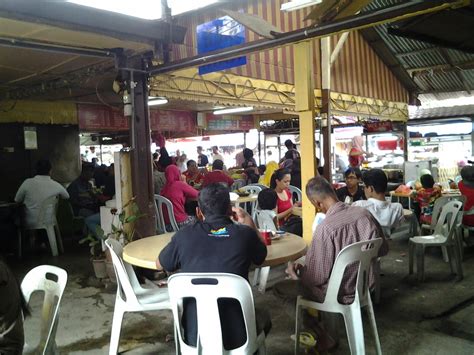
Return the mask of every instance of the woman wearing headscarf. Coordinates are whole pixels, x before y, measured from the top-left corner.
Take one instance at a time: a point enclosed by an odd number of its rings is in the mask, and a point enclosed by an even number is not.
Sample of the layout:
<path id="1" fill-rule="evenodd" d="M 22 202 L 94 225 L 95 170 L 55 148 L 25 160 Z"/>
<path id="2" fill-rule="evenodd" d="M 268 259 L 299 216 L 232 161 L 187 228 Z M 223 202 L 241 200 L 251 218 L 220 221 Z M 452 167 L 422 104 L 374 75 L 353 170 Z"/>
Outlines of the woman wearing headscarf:
<path id="1" fill-rule="evenodd" d="M 259 182 L 259 184 L 266 185 L 264 186 L 270 187 L 270 183 L 271 177 L 275 171 L 276 170 L 279 168 L 278 163 L 275 162 L 275 161 L 271 161 L 267 163 L 266 168 L 264 174 L 260 177 Z"/>
<path id="2" fill-rule="evenodd" d="M 181 228 L 196 221 L 195 217 L 187 215 L 185 211 L 185 205 L 186 199 L 197 199 L 198 195 L 198 191 L 182 180 L 181 174 L 179 168 L 175 165 L 169 165 L 165 170 L 166 183 L 161 191 L 161 195 L 171 201 L 175 218 L 179 228 Z M 165 223 L 169 225 L 169 220 L 167 220 L 167 216 L 165 213 Z"/>
<path id="3" fill-rule="evenodd" d="M 364 151 L 363 146 L 363 137 L 361 136 L 354 136 L 352 139 L 352 147 L 349 153 L 349 163 L 350 167 L 357 168 L 359 168 L 365 159 L 364 155 L 368 153 Z"/>

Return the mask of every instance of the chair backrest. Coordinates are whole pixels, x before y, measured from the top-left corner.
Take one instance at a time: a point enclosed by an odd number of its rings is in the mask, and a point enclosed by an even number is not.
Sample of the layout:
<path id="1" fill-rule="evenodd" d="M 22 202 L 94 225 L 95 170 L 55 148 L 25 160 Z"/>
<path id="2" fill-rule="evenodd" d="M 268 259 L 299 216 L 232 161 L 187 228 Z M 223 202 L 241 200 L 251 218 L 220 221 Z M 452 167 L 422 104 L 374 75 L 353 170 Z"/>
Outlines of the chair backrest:
<path id="1" fill-rule="evenodd" d="M 250 184 L 246 186 L 256 186 L 261 188 L 261 190 L 263 190 L 269 188 L 269 187 L 262 184 L 254 183 L 256 184 Z"/>
<path id="2" fill-rule="evenodd" d="M 157 194 L 154 195 L 155 202 L 155 206 L 157 218 L 158 229 L 160 233 L 166 233 L 166 222 L 164 217 L 164 213 L 167 213 L 168 217 L 169 223 L 173 231 L 178 231 L 179 229 L 178 225 L 174 216 L 173 206 L 170 200 L 167 199 L 167 198 Z M 165 210 L 162 206 L 166 206 Z"/>
<path id="3" fill-rule="evenodd" d="M 383 242 L 381 238 L 371 240 L 358 242 L 347 246 L 342 249 L 337 256 L 332 270 L 328 285 L 326 296 L 324 302 L 337 302 L 338 294 L 345 272 L 347 266 L 356 262 L 358 262 L 358 271 L 356 284 L 355 297 L 359 299 L 361 305 L 365 305 L 369 296 L 370 278 L 370 268 L 373 260 L 377 258 L 379 249 Z"/>
<path id="4" fill-rule="evenodd" d="M 447 203 L 442 207 L 441 213 L 437 221 L 436 225 L 434 229 L 434 234 L 445 235 L 446 227 L 449 234 L 457 225 L 461 223 L 462 214 L 459 213 L 463 205 L 461 201 L 454 200 Z"/>
<path id="5" fill-rule="evenodd" d="M 434 230 L 443 208 L 448 202 L 455 200 L 465 203 L 465 196 L 459 195 L 460 196 L 455 195 L 457 196 L 442 196 L 435 200 L 434 206 L 433 207 L 432 218 L 430 228 Z"/>
<path id="6" fill-rule="evenodd" d="M 230 188 L 230 191 L 234 191 L 243 187 L 246 183 L 246 181 L 242 179 L 236 179 Z"/>
<path id="7" fill-rule="evenodd" d="M 290 193 L 291 191 L 293 201 L 296 202 L 301 202 L 302 200 L 302 190 L 297 187 L 290 185 L 288 186 Z"/>
<path id="8" fill-rule="evenodd" d="M 241 189 L 238 190 L 247 192 L 251 194 L 257 194 L 263 190 L 258 186 L 252 185 L 248 185 L 240 188 Z M 256 210 L 257 206 L 257 202 L 255 199 L 255 201 L 248 203 L 247 206 L 250 206 L 250 210 L 249 212 L 253 219 L 255 219 Z"/>
<path id="9" fill-rule="evenodd" d="M 36 291 L 44 291 L 44 297 L 42 309 L 41 329 L 39 345 L 39 351 L 43 354 L 47 353 L 54 346 L 57 324 L 60 303 L 67 281 L 67 272 L 59 267 L 48 265 L 41 265 L 34 268 L 28 272 L 22 281 L 21 285 L 21 289 L 26 302 L 29 303 L 31 295 Z"/>
<path id="10" fill-rule="evenodd" d="M 221 273 L 177 273 L 168 278 L 168 288 L 173 315 L 177 340 L 182 354 L 207 354 L 211 355 L 226 354 L 253 354 L 257 349 L 257 338 L 253 297 L 250 285 L 245 279 L 237 275 Z M 218 329 L 222 329 L 217 301 L 222 298 L 236 299 L 241 304 L 247 336 L 246 342 L 240 348 L 229 350 L 224 350 L 222 334 Z M 181 324 L 183 298 L 194 298 L 196 301 L 198 330 L 196 347 L 188 346 L 183 339 L 183 328 Z"/>
<path id="11" fill-rule="evenodd" d="M 58 196 L 55 195 L 50 197 L 43 201 L 38 212 L 38 218 L 36 224 L 39 227 L 51 225 L 57 225 L 56 217 L 56 213 L 58 200 Z"/>
<path id="12" fill-rule="evenodd" d="M 262 188 L 258 186 L 254 185 L 247 185 L 242 187 L 238 190 L 245 192 L 247 192 L 251 194 L 257 194 L 262 191 Z"/>
<path id="13" fill-rule="evenodd" d="M 138 300 L 135 291 L 139 285 L 138 281 L 131 265 L 123 261 L 122 257 L 123 249 L 121 245 L 118 241 L 114 239 L 109 238 L 104 242 L 108 248 L 110 252 L 117 280 L 117 296 L 121 298 L 125 302 L 133 302 L 138 303 Z"/>

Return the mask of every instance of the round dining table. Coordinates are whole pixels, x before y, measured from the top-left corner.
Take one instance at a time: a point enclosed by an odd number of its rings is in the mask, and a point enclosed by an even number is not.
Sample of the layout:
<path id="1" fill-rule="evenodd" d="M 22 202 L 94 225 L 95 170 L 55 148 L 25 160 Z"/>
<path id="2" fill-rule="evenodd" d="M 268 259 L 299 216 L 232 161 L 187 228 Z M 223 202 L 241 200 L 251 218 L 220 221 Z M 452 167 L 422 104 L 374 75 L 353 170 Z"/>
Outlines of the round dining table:
<path id="1" fill-rule="evenodd" d="M 133 265 L 148 269 L 157 270 L 156 263 L 159 254 L 170 241 L 172 237 L 175 233 L 173 232 L 148 237 L 136 240 L 126 245 L 123 250 L 123 259 L 127 262 Z M 272 244 L 267 246 L 267 256 L 264 262 L 261 266 L 274 266 L 283 264 L 289 261 L 295 260 L 306 254 L 307 246 L 304 240 L 300 237 L 294 234 L 289 233 L 285 233 L 277 239 L 272 239 Z"/>
<path id="2" fill-rule="evenodd" d="M 257 200 L 258 196 L 258 194 L 251 194 L 247 196 L 239 196 L 236 200 L 232 201 L 231 201 L 235 206 L 239 206 L 240 204 L 250 202 L 254 202 Z"/>

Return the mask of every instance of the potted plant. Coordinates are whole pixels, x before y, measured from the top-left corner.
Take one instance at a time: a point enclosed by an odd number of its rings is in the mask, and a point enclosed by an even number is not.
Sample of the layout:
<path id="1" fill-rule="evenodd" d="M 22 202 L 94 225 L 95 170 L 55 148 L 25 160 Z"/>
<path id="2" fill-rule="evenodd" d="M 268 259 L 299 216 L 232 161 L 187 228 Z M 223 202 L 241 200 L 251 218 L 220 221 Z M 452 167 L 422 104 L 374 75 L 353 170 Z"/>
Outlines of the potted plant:
<path id="1" fill-rule="evenodd" d="M 102 249 L 100 241 L 90 233 L 86 237 L 79 241 L 80 244 L 87 242 L 90 248 L 91 259 L 94 271 L 96 278 L 101 279 L 107 277 L 106 266 L 106 256 Z"/>
<path id="2" fill-rule="evenodd" d="M 132 197 L 123 207 L 119 214 L 117 208 L 112 208 L 111 212 L 114 216 L 111 226 L 111 231 L 107 233 L 99 226 L 96 227 L 96 235 L 89 234 L 89 235 L 80 241 L 80 243 L 89 242 L 89 246 L 91 246 L 91 254 L 94 246 L 94 253 L 97 247 L 101 251 L 102 242 L 110 238 L 118 240 L 123 246 L 134 240 L 135 232 L 135 222 L 146 215 L 141 213 L 135 201 L 135 197 Z M 104 266 L 106 273 L 112 282 L 116 283 L 116 277 L 111 257 L 108 248 L 104 253 Z M 100 262 L 94 262 L 98 258 L 92 258 L 94 264 Z"/>

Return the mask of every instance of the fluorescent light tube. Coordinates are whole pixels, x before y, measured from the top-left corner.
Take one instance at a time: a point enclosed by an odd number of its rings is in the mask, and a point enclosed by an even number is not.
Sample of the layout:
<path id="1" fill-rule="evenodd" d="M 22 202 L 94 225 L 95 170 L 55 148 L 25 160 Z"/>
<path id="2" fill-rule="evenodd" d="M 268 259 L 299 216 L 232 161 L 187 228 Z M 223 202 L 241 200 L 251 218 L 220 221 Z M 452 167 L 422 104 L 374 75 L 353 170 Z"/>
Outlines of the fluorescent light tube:
<path id="1" fill-rule="evenodd" d="M 148 106 L 154 106 L 163 105 L 168 103 L 168 99 L 165 97 L 154 97 L 150 96 L 148 102 Z"/>
<path id="2" fill-rule="evenodd" d="M 215 115 L 219 115 L 237 113 L 244 112 L 253 111 L 254 108 L 252 107 L 235 107 L 233 108 L 228 108 L 216 110 L 212 113 Z"/>
<path id="3" fill-rule="evenodd" d="M 316 5 L 321 3 L 323 1 L 321 0 L 293 0 L 286 3 L 282 4 L 280 10 L 283 11 L 287 11 L 287 12 L 301 9 L 307 7 Z"/>

